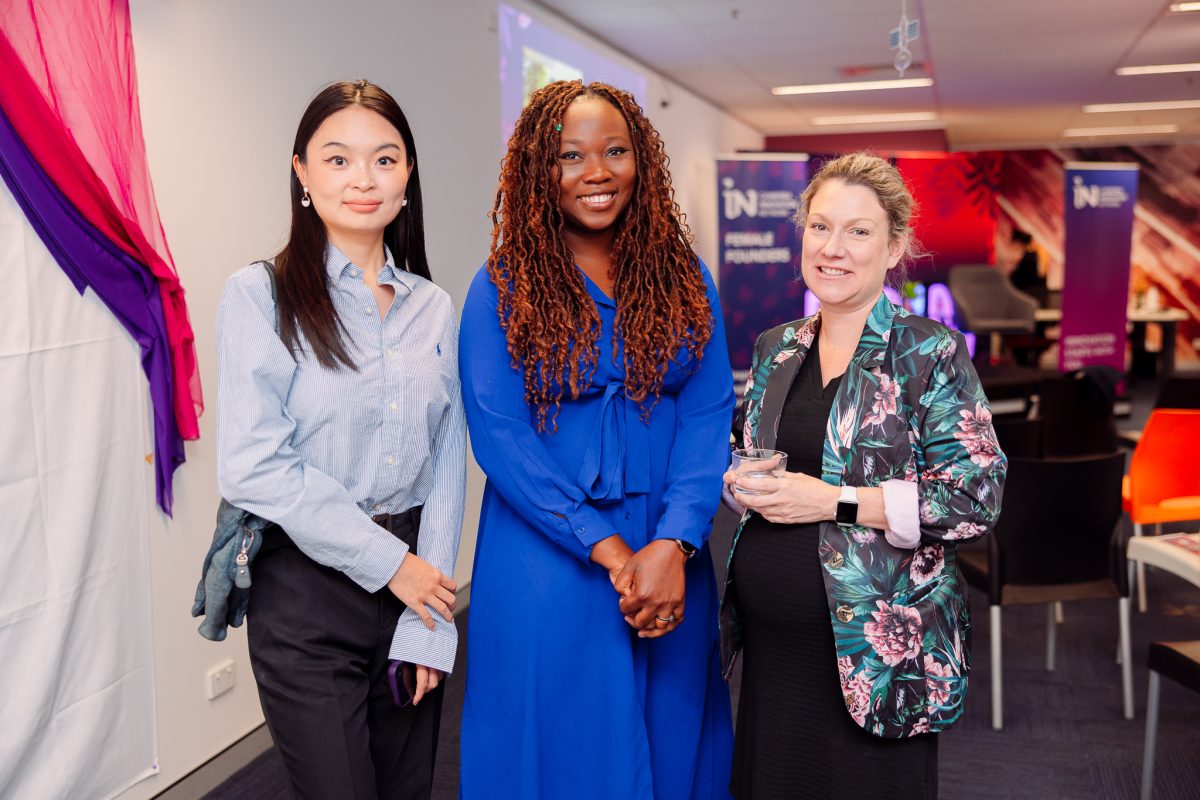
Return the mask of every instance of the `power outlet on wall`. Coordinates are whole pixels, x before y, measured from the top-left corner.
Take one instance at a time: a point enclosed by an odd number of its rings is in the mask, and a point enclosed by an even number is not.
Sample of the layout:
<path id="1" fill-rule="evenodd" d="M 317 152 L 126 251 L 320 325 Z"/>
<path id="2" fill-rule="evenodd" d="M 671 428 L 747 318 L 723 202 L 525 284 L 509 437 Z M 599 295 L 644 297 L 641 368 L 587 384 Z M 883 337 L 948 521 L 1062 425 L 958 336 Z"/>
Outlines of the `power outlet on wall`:
<path id="1" fill-rule="evenodd" d="M 210 668 L 206 674 L 206 696 L 210 700 L 228 692 L 236 685 L 235 663 L 227 659 Z"/>

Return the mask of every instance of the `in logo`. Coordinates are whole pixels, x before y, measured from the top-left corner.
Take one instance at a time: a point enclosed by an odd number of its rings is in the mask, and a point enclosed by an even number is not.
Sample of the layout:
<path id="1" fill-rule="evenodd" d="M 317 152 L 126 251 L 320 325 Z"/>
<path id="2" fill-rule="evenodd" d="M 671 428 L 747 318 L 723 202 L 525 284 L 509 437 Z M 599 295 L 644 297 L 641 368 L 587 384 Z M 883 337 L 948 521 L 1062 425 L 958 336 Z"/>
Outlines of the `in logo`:
<path id="1" fill-rule="evenodd" d="M 1085 185 L 1082 176 L 1077 175 L 1073 179 L 1073 205 L 1075 209 L 1081 209 L 1087 207 L 1098 208 L 1100 204 L 1100 195 L 1101 187 L 1097 185 Z"/>
<path id="2" fill-rule="evenodd" d="M 734 178 L 727 177 L 722 179 L 723 188 L 722 192 L 724 217 L 730 220 L 735 219 L 744 214 L 749 217 L 758 217 L 758 191 L 750 188 L 744 192 L 735 188 Z"/>

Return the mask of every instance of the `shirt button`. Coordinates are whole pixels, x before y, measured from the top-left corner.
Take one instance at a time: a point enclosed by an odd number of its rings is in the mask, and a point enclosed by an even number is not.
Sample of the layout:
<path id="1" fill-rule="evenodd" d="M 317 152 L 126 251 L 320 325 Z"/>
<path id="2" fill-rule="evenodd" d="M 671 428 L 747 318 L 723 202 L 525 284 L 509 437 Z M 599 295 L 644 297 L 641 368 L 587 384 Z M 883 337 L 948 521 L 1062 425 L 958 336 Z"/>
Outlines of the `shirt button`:
<path id="1" fill-rule="evenodd" d="M 586 532 L 586 528 L 584 527 L 578 527 L 576 530 L 577 533 L 582 534 Z"/>
<path id="2" fill-rule="evenodd" d="M 398 410 L 398 403 L 394 401 L 393 401 L 389 403 L 389 409 L 394 412 Z"/>
<path id="3" fill-rule="evenodd" d="M 395 461 L 394 457 L 390 455 L 386 457 L 385 461 L 387 465 L 394 465 Z"/>
<path id="4" fill-rule="evenodd" d="M 368 315 L 372 313 L 372 308 L 368 306 L 363 308 L 364 314 Z"/>
<path id="5" fill-rule="evenodd" d="M 836 610 L 835 614 L 838 620 L 843 623 L 849 623 L 854 617 L 853 609 L 846 605 L 839 605 Z"/>
<path id="6" fill-rule="evenodd" d="M 395 359 L 399 353 L 393 348 L 388 348 L 387 353 L 387 357 L 390 359 Z"/>
<path id="7" fill-rule="evenodd" d="M 624 517 L 627 521 L 631 519 L 631 513 L 629 512 L 625 512 Z"/>
<path id="8" fill-rule="evenodd" d="M 373 507 L 373 511 L 378 512 L 376 513 L 381 512 L 383 508 L 382 504 L 381 504 L 376 503 Z"/>

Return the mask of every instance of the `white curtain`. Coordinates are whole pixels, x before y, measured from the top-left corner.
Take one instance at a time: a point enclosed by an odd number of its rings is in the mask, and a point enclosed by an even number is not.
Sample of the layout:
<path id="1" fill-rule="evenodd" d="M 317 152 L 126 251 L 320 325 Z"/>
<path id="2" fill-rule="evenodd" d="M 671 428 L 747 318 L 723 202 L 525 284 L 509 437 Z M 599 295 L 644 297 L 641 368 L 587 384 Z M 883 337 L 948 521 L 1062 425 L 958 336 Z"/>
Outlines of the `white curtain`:
<path id="1" fill-rule="evenodd" d="M 0 181 L 0 799 L 110 798 L 157 770 L 147 530 L 145 384 L 137 346 L 93 294 L 79 295 L 41 242 L 4 184 Z"/>

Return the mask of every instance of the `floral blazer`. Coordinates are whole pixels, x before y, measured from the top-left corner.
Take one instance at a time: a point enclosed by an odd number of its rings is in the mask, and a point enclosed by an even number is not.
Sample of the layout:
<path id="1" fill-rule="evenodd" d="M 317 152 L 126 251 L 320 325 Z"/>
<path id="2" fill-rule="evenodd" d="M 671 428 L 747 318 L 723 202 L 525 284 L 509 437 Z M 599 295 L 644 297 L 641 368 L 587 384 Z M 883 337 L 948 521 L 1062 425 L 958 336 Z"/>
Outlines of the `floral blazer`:
<path id="1" fill-rule="evenodd" d="M 970 667 L 968 606 L 957 562 L 957 542 L 983 537 L 998 518 L 1007 461 L 996 442 L 989 408 L 962 336 L 930 320 L 912 315 L 882 296 L 873 309 L 835 397 L 826 429 L 821 478 L 830 484 L 871 487 L 894 478 L 918 483 L 921 542 L 915 550 L 894 548 L 879 530 L 821 522 L 819 545 L 842 692 L 850 715 L 863 728 L 880 737 L 896 738 L 948 729 L 961 715 Z M 780 415 L 791 385 L 820 327 L 820 315 L 771 329 L 759 336 L 745 396 L 743 444 L 749 447 L 774 448 Z M 727 676 L 741 644 L 736 587 L 728 579 L 722 609 L 724 664 Z M 731 565 L 748 512 L 738 529 L 729 558 Z"/>

